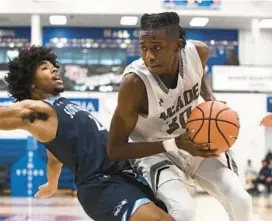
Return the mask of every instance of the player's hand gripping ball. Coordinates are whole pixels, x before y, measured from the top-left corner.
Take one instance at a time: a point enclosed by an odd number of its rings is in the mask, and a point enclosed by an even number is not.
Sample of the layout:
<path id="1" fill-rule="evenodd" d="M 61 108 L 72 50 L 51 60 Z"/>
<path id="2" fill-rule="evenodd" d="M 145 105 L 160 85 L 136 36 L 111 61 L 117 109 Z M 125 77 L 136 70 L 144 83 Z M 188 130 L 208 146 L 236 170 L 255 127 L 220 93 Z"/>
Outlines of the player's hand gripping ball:
<path id="1" fill-rule="evenodd" d="M 209 148 L 217 150 L 217 154 L 224 152 L 230 148 L 235 142 L 237 138 L 239 133 L 240 125 L 239 118 L 236 112 L 230 108 L 224 103 L 219 101 L 208 101 L 198 105 L 196 108 L 194 108 L 187 122 L 187 129 L 189 133 L 189 138 L 194 142 L 199 144 L 204 143 L 211 143 Z"/>

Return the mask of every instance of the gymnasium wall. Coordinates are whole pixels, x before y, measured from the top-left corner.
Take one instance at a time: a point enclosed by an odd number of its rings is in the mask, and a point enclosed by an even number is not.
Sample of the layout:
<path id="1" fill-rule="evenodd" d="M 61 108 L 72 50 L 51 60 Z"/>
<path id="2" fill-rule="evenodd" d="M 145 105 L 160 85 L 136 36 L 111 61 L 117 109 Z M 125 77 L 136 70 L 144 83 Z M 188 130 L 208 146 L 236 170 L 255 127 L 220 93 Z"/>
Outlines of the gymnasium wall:
<path id="1" fill-rule="evenodd" d="M 259 126 L 259 123 L 262 118 L 267 112 L 266 102 L 267 104 L 267 94 L 238 93 L 215 93 L 215 95 L 218 100 L 227 101 L 230 107 L 237 111 L 240 117 L 241 127 L 239 137 L 234 146 L 233 149 L 237 156 L 238 163 L 241 167 L 241 174 L 243 174 L 243 168 L 245 165 L 247 159 L 252 159 L 253 163 L 256 167 L 260 167 L 260 164 L 266 152 L 265 133 L 265 129 Z M 117 102 L 117 93 L 81 93 L 77 95 L 68 92 L 63 94 L 69 98 L 81 98 L 87 97 L 99 100 L 99 107 L 98 111 L 93 113 L 102 123 L 105 127 L 109 128 L 111 118 Z M 0 138 L 5 139 L 22 139 L 27 137 L 29 133 L 19 130 L 11 132 L 0 132 Z"/>
<path id="2" fill-rule="evenodd" d="M 271 54 L 272 48 L 272 33 L 271 29 L 261 29 L 257 44 L 259 45 L 259 47 L 255 47 L 256 41 L 255 43 L 252 37 L 252 33 L 250 29 L 242 29 L 240 30 L 239 31 L 239 58 L 241 65 L 264 65 L 271 66 L 272 62 L 272 58 Z"/>
<path id="3" fill-rule="evenodd" d="M 80 4 L 76 4 L 74 0 L 58 0 L 54 1 L 38 0 L 40 1 L 32 0 L 24 0 L 24 4 L 21 4 L 22 0 L 11 0 L 7 1 L 0 1 L 0 13 L 32 13 L 34 14 L 39 13 L 44 14 L 44 12 L 62 14 L 68 13 L 77 14 L 105 14 L 103 15 L 112 14 L 138 14 L 164 11 L 170 9 L 164 5 L 162 0 L 134 1 L 136 0 L 103 0 L 103 4 L 99 4 L 97 1 L 81 0 Z M 220 10 L 207 9 L 206 11 L 190 9 L 186 10 L 180 10 L 179 14 L 183 15 L 222 16 L 220 15 L 229 16 L 269 16 L 271 15 L 271 2 L 266 2 L 259 0 L 245 0 L 239 1 L 221 0 Z M 240 13 L 246 11 L 246 13 Z"/>

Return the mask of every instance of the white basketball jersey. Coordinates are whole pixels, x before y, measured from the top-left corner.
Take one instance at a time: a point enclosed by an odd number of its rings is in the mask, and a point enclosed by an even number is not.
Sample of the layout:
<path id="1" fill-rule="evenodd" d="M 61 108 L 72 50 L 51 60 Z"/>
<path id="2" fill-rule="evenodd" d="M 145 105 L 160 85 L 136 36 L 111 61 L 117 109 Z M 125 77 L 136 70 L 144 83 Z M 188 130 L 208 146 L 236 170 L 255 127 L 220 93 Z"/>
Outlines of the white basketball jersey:
<path id="1" fill-rule="evenodd" d="M 148 99 L 148 115 L 139 115 L 138 121 L 134 130 L 130 137 L 133 142 L 147 142 L 160 141 L 178 136 L 185 131 L 187 119 L 192 109 L 197 105 L 200 94 L 201 86 L 201 82 L 203 74 L 203 70 L 200 58 L 194 45 L 189 41 L 187 41 L 186 47 L 180 51 L 180 58 L 183 65 L 183 73 L 179 73 L 177 84 L 176 88 L 167 90 L 162 84 L 159 79 L 153 76 L 148 70 L 141 58 L 132 63 L 125 69 L 124 74 L 131 73 L 131 72 L 137 74 L 143 81 L 146 88 Z"/>

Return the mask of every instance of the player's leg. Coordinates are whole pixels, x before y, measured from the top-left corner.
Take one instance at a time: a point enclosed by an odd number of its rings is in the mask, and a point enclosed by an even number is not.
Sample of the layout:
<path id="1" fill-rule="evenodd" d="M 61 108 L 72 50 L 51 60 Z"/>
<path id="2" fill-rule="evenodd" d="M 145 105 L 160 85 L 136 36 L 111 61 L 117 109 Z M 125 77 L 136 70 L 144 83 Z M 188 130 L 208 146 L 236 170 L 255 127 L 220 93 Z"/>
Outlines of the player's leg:
<path id="1" fill-rule="evenodd" d="M 195 210 L 195 206 L 192 198 L 186 186 L 186 178 L 185 174 L 170 161 L 167 157 L 162 154 L 151 156 L 137 161 L 136 165 L 138 170 L 143 176 L 151 187 L 157 198 L 164 202 L 167 208 L 169 215 L 173 217 L 175 221 L 189 221 L 194 216 Z"/>
<path id="2" fill-rule="evenodd" d="M 164 202 L 167 208 L 169 214 L 173 217 L 175 221 L 188 221 L 192 219 L 194 217 L 195 213 L 195 207 L 192 196 L 190 194 L 187 188 L 185 183 L 183 181 L 176 179 L 170 179 L 172 178 L 168 176 L 174 172 L 170 170 L 168 171 L 166 170 L 161 173 L 160 177 L 169 177 L 169 181 L 163 182 L 159 185 L 156 193 L 156 197 Z"/>
<path id="3" fill-rule="evenodd" d="M 84 210 L 93 220 L 106 221 L 161 221 L 165 220 L 167 221 L 171 221 L 172 219 L 168 214 L 154 204 L 141 189 L 137 187 L 134 182 L 130 183 L 122 177 L 117 175 L 111 176 L 104 176 L 98 177 L 92 180 L 85 184 L 79 186 L 78 191 L 78 198 Z"/>
<path id="4" fill-rule="evenodd" d="M 173 221 L 173 218 L 164 211 L 158 207 L 153 203 L 148 203 L 138 207 L 138 209 L 129 217 L 131 218 L 126 220 L 133 221 Z"/>
<path id="5" fill-rule="evenodd" d="M 221 162 L 214 158 L 204 159 L 198 168 L 193 176 L 197 181 L 203 189 L 220 201 L 225 208 L 228 213 L 229 217 L 231 221 L 248 221 L 251 219 L 252 211 L 252 201 L 251 196 L 247 193 L 239 179 L 236 173 L 235 173 L 224 165 Z"/>

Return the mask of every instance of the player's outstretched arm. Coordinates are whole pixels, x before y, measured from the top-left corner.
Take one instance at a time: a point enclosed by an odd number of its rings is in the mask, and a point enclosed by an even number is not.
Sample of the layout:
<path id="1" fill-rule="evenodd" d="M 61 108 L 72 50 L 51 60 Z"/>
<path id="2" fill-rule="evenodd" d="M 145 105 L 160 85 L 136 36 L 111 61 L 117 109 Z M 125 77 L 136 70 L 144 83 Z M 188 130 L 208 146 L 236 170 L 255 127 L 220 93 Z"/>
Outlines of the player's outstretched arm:
<path id="1" fill-rule="evenodd" d="M 27 113 L 24 111 L 22 106 L 20 104 L 16 104 L 9 107 L 0 107 L 0 129 L 3 130 L 12 130 L 22 128 L 22 127 L 25 122 L 22 117 L 24 115 L 23 112 Z"/>
<path id="2" fill-rule="evenodd" d="M 57 127 L 57 121 L 56 114 L 53 108 L 48 104 L 42 101 L 30 100 L 23 100 L 25 101 L 18 102 L 8 107 L 0 107 L 0 130 L 9 130 L 22 129 L 27 131 L 33 135 L 36 139 L 42 142 L 48 142 L 55 138 L 56 131 Z"/>
<path id="3" fill-rule="evenodd" d="M 49 197 L 56 193 L 58 188 L 58 183 L 61 172 L 62 167 L 62 163 L 57 159 L 56 158 L 52 153 L 47 150 L 48 159 L 47 166 L 47 178 L 48 182 L 43 185 L 40 186 L 38 191 L 35 195 L 36 198 L 44 198 Z"/>

